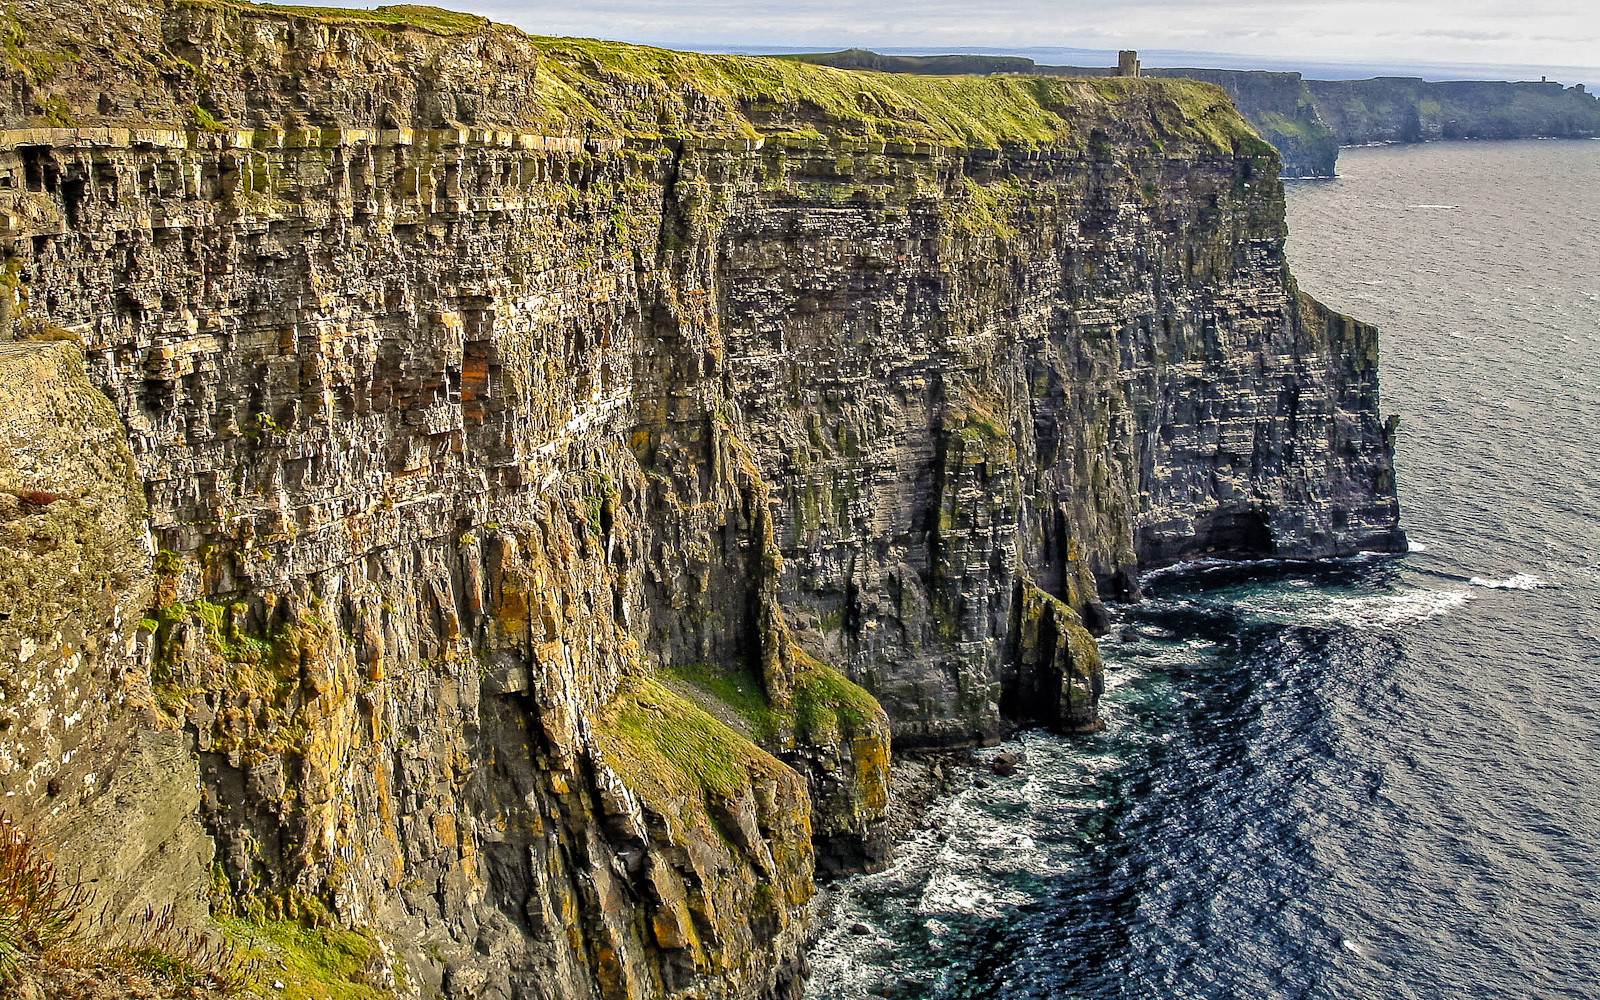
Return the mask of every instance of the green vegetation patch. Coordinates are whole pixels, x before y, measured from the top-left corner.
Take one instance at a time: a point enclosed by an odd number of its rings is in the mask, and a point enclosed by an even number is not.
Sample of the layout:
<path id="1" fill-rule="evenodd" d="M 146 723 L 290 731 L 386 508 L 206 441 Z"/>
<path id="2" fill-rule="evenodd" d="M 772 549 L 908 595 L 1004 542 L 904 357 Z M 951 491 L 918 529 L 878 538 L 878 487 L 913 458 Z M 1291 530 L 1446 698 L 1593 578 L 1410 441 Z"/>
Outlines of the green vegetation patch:
<path id="1" fill-rule="evenodd" d="M 1219 87 L 1187 80 L 1102 78 L 1074 80 L 1037 76 L 935 76 L 842 70 L 785 59 L 687 53 L 600 40 L 533 37 L 532 42 L 545 58 L 540 67 L 541 96 L 552 113 L 600 130 L 641 135 L 755 137 L 762 134 L 820 141 L 837 134 L 859 140 L 924 143 L 973 148 L 1079 146 L 1089 121 L 1148 121 L 1145 103 L 1163 111 L 1158 116 L 1168 130 L 1228 150 L 1252 134 Z M 686 94 L 706 98 L 692 115 L 687 109 Z"/>
<path id="2" fill-rule="evenodd" d="M 493 23 L 485 17 L 422 5 L 388 5 L 367 9 L 233 2 L 225 1 L 225 5 L 244 11 L 262 11 L 314 18 L 327 21 L 357 21 L 420 28 L 440 35 L 456 35 L 481 31 Z"/>
<path id="3" fill-rule="evenodd" d="M 1023 189 L 1015 178 L 1007 177 L 986 186 L 965 173 L 961 178 L 964 195 L 960 203 L 949 203 L 953 227 L 966 235 L 975 237 L 992 236 L 1002 239 L 1015 239 L 1018 234 L 1016 223 L 1018 210 L 1024 195 Z"/>
<path id="4" fill-rule="evenodd" d="M 800 744 L 822 744 L 863 735 L 872 730 L 872 722 L 882 711 L 873 696 L 841 674 L 803 651 L 794 650 L 796 672 L 789 706 L 772 706 L 764 695 L 759 681 L 742 671 L 724 671 L 710 664 L 697 663 L 671 669 L 668 674 L 692 685 L 720 701 L 749 722 L 754 737 L 766 745 L 777 741 L 781 734 L 792 732 Z"/>
<path id="5" fill-rule="evenodd" d="M 77 46 L 71 40 L 59 38 L 45 39 L 30 36 L 23 23 L 9 12 L 0 15 L 0 50 L 8 67 L 24 74 L 30 83 L 37 85 L 49 82 L 61 74 L 64 68 L 78 58 Z M 60 112 L 47 110 L 46 116 Z"/>
<path id="6" fill-rule="evenodd" d="M 1254 123 L 1257 129 L 1268 138 L 1278 137 L 1297 140 L 1307 144 L 1325 141 L 1332 136 L 1332 132 L 1319 122 L 1286 116 L 1278 112 L 1262 111 L 1254 115 Z"/>
<path id="7" fill-rule="evenodd" d="M 1259 155 L 1251 146 L 1266 146 L 1237 112 L 1226 92 L 1216 85 L 1182 78 L 1161 79 L 1160 99 L 1152 101 L 1152 115 L 1164 137 L 1187 139 L 1215 149 L 1243 152 L 1247 155 Z M 1097 90 L 1106 95 L 1139 81 L 1128 78 L 1098 78 L 1093 81 Z"/>
<path id="8" fill-rule="evenodd" d="M 758 741 L 769 742 L 776 734 L 780 720 L 767 701 L 758 680 L 744 672 L 726 672 L 708 663 L 694 663 L 668 670 L 670 675 L 710 694 L 749 722 L 752 732 Z"/>
<path id="9" fill-rule="evenodd" d="M 660 683 L 648 680 L 630 680 L 602 715 L 598 729 L 603 758 L 636 791 L 650 798 L 703 803 L 707 795 L 733 798 L 756 777 L 775 777 L 785 770 L 782 764 L 738 733 Z"/>
<path id="10" fill-rule="evenodd" d="M 793 699 L 796 737 L 803 743 L 821 743 L 863 735 L 871 730 L 873 721 L 883 713 L 873 696 L 849 680 L 836 670 L 801 652 L 796 652 L 801 661 L 796 673 Z"/>
<path id="11" fill-rule="evenodd" d="M 151 674 L 152 687 L 159 703 L 169 711 L 181 711 L 195 691 L 218 682 L 215 678 L 194 687 L 200 676 L 183 668 L 184 652 L 180 624 L 201 628 L 212 659 L 210 667 L 225 669 L 227 689 L 259 696 L 270 706 L 283 706 L 299 681 L 301 651 L 319 647 L 330 636 L 330 625 L 312 611 L 301 615 L 299 621 L 262 634 L 246 628 L 248 605 L 239 601 L 225 606 L 202 598 L 188 602 L 175 602 L 159 609 L 152 618 L 141 619 L 141 627 L 155 633 L 155 651 Z M 279 729 L 275 738 L 293 743 L 299 734 L 295 726 Z"/>
<path id="12" fill-rule="evenodd" d="M 254 921 L 230 917 L 217 920 L 233 947 L 243 956 L 259 961 L 261 983 L 283 982 L 283 990 L 272 989 L 271 995 L 288 1000 L 390 1000 L 394 995 L 389 989 L 370 984 L 372 978 L 382 978 L 385 971 L 399 979 L 402 969 L 384 966 L 382 951 L 370 932 L 328 927 L 307 927 L 293 921 Z"/>

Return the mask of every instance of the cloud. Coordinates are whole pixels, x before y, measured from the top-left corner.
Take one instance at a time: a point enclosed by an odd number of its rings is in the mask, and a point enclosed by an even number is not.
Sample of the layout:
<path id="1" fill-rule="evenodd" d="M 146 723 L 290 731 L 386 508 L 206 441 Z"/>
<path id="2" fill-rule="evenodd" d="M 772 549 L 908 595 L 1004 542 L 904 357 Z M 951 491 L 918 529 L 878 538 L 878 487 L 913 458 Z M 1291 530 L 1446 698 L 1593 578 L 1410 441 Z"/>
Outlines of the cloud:
<path id="1" fill-rule="evenodd" d="M 1600 21 L 1590 5 L 1565 0 L 1361 0 L 924 0 L 579 0 L 441 0 L 542 34 L 576 34 L 658 44 L 710 47 L 787 46 L 796 48 L 863 47 L 1061 47 L 1167 49 L 1222 52 L 1286 61 L 1386 64 L 1469 63 L 1514 67 L 1595 66 L 1600 47 Z"/>

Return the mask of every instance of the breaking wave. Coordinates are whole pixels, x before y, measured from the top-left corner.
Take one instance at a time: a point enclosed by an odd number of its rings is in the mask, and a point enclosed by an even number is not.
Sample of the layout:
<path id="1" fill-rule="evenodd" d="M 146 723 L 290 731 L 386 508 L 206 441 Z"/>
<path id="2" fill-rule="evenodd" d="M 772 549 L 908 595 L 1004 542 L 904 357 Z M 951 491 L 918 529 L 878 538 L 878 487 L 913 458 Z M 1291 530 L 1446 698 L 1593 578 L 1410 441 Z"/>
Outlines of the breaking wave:
<path id="1" fill-rule="evenodd" d="M 1534 575 L 1523 573 L 1518 573 L 1504 580 L 1493 580 L 1473 575 L 1469 582 L 1473 586 L 1490 589 L 1523 590 L 1532 590 L 1551 586 L 1547 583 Z"/>

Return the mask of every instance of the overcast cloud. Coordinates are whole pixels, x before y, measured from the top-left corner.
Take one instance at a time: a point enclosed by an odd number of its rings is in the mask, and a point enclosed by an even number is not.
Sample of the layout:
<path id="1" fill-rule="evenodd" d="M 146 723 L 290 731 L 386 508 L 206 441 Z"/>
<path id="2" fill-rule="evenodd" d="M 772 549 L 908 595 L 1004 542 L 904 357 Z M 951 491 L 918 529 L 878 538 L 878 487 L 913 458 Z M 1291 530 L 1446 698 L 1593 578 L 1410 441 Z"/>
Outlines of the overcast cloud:
<path id="1" fill-rule="evenodd" d="M 1101 49 L 1181 50 L 1236 54 L 1277 61 L 1407 66 L 1430 64 L 1500 66 L 1519 70 L 1578 71 L 1600 83 L 1600 4 L 1595 0 L 1152 0 L 969 0 L 781 0 L 432 0 L 447 6 L 479 12 L 535 33 L 592 36 L 656 44 L 704 47 L 792 46 L 811 50 L 850 46 L 1011 49 L 1050 46 Z"/>

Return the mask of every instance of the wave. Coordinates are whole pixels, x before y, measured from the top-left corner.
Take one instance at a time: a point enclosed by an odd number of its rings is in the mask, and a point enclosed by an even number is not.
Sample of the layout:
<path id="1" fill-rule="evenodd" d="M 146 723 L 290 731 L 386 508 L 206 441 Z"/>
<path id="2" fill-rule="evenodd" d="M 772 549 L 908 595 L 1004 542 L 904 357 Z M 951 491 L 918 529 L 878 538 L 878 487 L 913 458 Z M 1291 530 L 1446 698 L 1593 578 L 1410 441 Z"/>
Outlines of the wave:
<path id="1" fill-rule="evenodd" d="M 1474 586 L 1490 589 L 1529 590 L 1545 588 L 1552 586 L 1534 575 L 1523 573 L 1518 573 L 1504 580 L 1492 580 L 1476 576 L 1470 578 L 1469 583 Z"/>
<path id="2" fill-rule="evenodd" d="M 1336 596 L 1317 591 L 1279 591 L 1248 598 L 1239 605 L 1250 616 L 1287 625 L 1336 626 L 1359 630 L 1400 628 L 1449 614 L 1473 598 L 1469 590 L 1440 590 L 1412 587 L 1397 592 L 1356 596 Z"/>
<path id="3" fill-rule="evenodd" d="M 1310 569 L 1364 564 L 1393 558 L 1393 553 L 1364 550 L 1349 555 L 1308 558 L 1263 557 L 1238 559 L 1203 556 L 1140 570 L 1139 579 L 1143 583 L 1174 576 L 1181 577 L 1219 569 L 1279 568 L 1290 567 Z"/>
<path id="4" fill-rule="evenodd" d="M 1329 599 L 1329 605 L 1320 616 L 1324 621 L 1359 629 L 1393 629 L 1447 615 L 1471 599 L 1471 594 L 1465 591 L 1447 591 L 1417 588 L 1400 593 L 1357 597 L 1335 597 Z"/>

